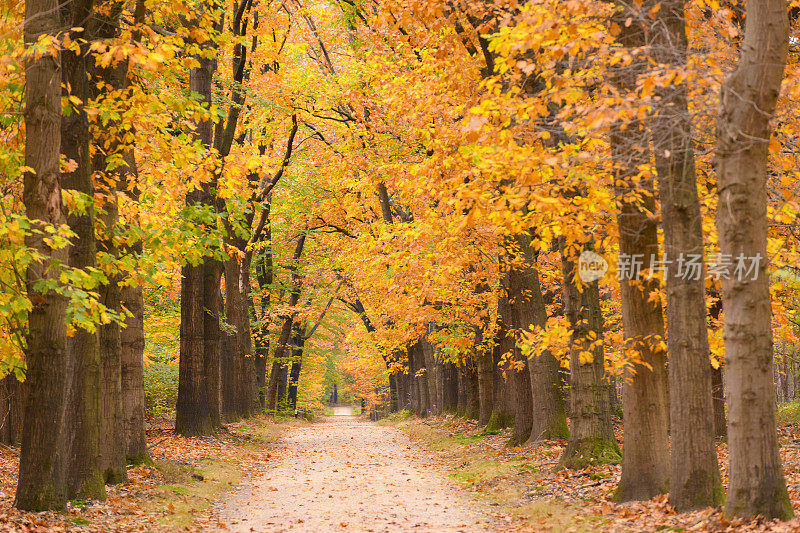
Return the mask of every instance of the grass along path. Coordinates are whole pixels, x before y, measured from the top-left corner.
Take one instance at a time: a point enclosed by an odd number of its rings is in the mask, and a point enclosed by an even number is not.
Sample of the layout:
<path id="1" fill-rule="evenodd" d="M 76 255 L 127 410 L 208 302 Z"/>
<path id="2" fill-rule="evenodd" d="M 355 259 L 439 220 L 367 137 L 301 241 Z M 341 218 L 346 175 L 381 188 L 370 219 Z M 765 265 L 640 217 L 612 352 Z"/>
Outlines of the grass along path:
<path id="1" fill-rule="evenodd" d="M 381 423 L 401 430 L 411 438 L 433 451 L 448 468 L 450 476 L 476 495 L 514 520 L 507 526 L 508 531 L 587 532 L 602 531 L 623 532 L 675 531 L 734 532 L 800 532 L 800 519 L 784 522 L 728 520 L 723 517 L 721 508 L 708 508 L 678 514 L 668 503 L 666 494 L 645 502 L 614 503 L 612 494 L 619 481 L 620 465 L 605 465 L 577 471 L 554 469 L 566 444 L 565 440 L 546 441 L 520 447 L 508 447 L 509 430 L 490 435 L 484 434 L 475 421 L 449 416 L 420 419 L 395 416 Z M 800 516 L 800 411 L 796 405 L 783 405 L 779 413 L 780 452 L 795 515 Z M 717 448 L 723 482 L 727 487 L 727 444 L 718 440 Z M 621 426 L 617 420 L 616 431 L 618 440 L 622 443 Z"/>

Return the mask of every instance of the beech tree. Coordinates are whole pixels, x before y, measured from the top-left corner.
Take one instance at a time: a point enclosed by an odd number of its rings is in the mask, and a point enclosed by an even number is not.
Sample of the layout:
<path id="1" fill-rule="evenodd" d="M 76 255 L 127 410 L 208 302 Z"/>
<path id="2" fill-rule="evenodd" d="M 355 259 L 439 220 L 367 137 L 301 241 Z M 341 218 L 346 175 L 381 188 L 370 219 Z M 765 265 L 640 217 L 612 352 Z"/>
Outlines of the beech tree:
<path id="1" fill-rule="evenodd" d="M 27 57 L 25 67 L 26 93 L 25 98 L 26 114 L 25 164 L 30 170 L 24 174 L 24 202 L 27 215 L 36 228 L 26 236 L 26 244 L 39 255 L 26 269 L 26 287 L 34 304 L 29 315 L 26 357 L 28 398 L 23 429 L 20 457 L 20 467 L 15 506 L 21 509 L 36 511 L 63 507 L 66 502 L 62 440 L 64 421 L 60 414 L 65 406 L 66 371 L 68 358 L 65 313 L 67 302 L 64 296 L 47 287 L 47 282 L 57 279 L 61 267 L 68 262 L 67 247 L 54 247 L 47 243 L 45 230 L 47 226 L 59 228 L 67 221 L 62 206 L 59 161 L 61 141 L 61 55 L 57 46 L 51 45 L 50 53 Z M 54 39 L 61 28 L 59 5 L 55 0 L 26 1 L 24 35 L 26 45 L 30 45 L 44 38 Z"/>
<path id="2" fill-rule="evenodd" d="M 722 281 L 726 357 L 730 486 L 725 511 L 732 516 L 789 519 L 793 514 L 778 453 L 775 416 L 775 387 L 773 381 L 773 351 L 767 246 L 767 181 L 772 117 L 775 110 L 787 57 L 788 35 L 787 3 L 782 0 L 748 0 L 745 19 L 745 32 L 738 64 L 723 85 L 718 123 L 718 183 L 719 205 L 717 220 L 721 252 L 729 257 L 758 258 L 757 270 L 751 278 L 733 275 Z"/>
<path id="3" fill-rule="evenodd" d="M 658 278 L 647 279 L 627 270 L 621 271 L 620 292 L 624 335 L 627 349 L 637 354 L 623 381 L 623 432 L 625 444 L 622 449 L 622 475 L 614 497 L 620 501 L 647 500 L 669 489 L 669 450 L 666 352 L 660 347 L 665 336 L 663 311 L 660 299 L 653 302 L 650 295 L 659 290 Z M 650 176 L 641 176 L 641 171 L 651 160 L 646 124 L 633 118 L 627 118 L 611 127 L 610 136 L 611 151 L 615 166 L 615 191 L 621 205 L 617 218 L 620 257 L 625 256 L 629 262 L 641 258 L 646 261 L 660 258 L 656 212 L 655 184 Z M 617 41 L 633 55 L 630 65 L 615 68 L 615 84 L 622 94 L 634 93 L 639 76 L 646 73 L 647 59 L 638 56 L 646 44 L 646 34 L 650 20 L 646 13 L 622 2 L 611 22 L 618 28 Z"/>

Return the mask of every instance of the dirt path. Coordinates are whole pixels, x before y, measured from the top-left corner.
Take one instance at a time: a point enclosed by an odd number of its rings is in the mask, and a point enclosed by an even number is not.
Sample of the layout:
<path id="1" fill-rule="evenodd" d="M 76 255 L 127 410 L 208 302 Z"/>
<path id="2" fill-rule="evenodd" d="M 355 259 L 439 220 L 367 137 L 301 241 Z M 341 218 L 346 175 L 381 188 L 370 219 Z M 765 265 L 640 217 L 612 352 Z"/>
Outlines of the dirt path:
<path id="1" fill-rule="evenodd" d="M 398 531 L 475 532 L 493 531 L 495 522 L 481 505 L 447 479 L 428 452 L 422 450 L 397 429 L 375 425 L 352 416 L 344 407 L 322 423 L 290 429 L 280 444 L 280 459 L 264 465 L 262 471 L 232 491 L 216 514 L 229 531 L 249 532 L 306 531 L 312 532 L 351 531 L 394 532 Z"/>

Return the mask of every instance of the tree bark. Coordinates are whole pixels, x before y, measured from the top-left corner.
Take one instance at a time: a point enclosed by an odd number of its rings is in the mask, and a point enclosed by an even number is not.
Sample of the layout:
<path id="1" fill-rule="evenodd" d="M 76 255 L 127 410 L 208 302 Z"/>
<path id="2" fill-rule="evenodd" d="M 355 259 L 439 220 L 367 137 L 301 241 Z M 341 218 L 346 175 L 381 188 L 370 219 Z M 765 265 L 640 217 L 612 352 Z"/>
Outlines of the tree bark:
<path id="1" fill-rule="evenodd" d="M 651 293 L 660 291 L 658 278 L 647 278 L 631 268 L 621 273 L 620 287 L 625 347 L 635 354 L 635 359 L 626 368 L 623 383 L 623 438 L 621 479 L 613 497 L 618 501 L 646 500 L 667 492 L 669 487 L 669 408 L 667 394 L 668 379 L 665 352 L 658 347 L 665 337 L 663 311 L 660 300 L 650 301 Z M 615 191 L 620 209 L 618 216 L 620 266 L 624 256 L 630 264 L 660 259 L 654 183 L 652 178 L 641 176 L 641 168 L 650 163 L 651 153 L 646 129 L 640 121 L 627 121 L 623 124 L 613 124 L 610 134 L 611 155 L 615 168 Z M 633 52 L 646 45 L 645 25 L 649 19 L 644 9 L 620 2 L 620 8 L 613 18 L 621 30 L 616 40 Z M 613 79 L 623 94 L 635 91 L 638 77 L 646 73 L 647 63 L 643 58 L 635 57 L 631 64 L 617 69 Z M 625 24 L 627 18 L 631 18 L 636 22 Z"/>
<path id="2" fill-rule="evenodd" d="M 101 372 L 100 385 L 100 469 L 107 484 L 127 482 L 125 438 L 122 389 L 122 349 L 121 326 L 116 322 L 98 325 Z M 116 169 L 107 171 L 106 155 L 127 155 L 131 148 L 124 145 L 122 131 L 117 131 L 114 138 L 100 138 L 95 146 L 94 161 L 94 171 L 104 173 L 105 180 L 100 182 L 109 184 L 103 207 L 105 212 L 102 216 L 102 232 L 98 243 L 99 249 L 115 259 L 120 257 L 114 238 L 119 218 L 117 191 L 128 184 L 132 169 L 126 164 L 120 165 Z M 94 98 L 101 98 L 104 94 L 96 87 L 99 81 L 113 90 L 120 91 L 127 85 L 128 61 L 121 61 L 103 68 L 90 58 L 89 64 Z M 94 14 L 94 19 L 90 25 L 93 39 L 112 39 L 118 35 L 119 20 L 124 4 L 115 0 L 103 3 L 101 10 Z M 120 275 L 112 272 L 107 283 L 99 288 L 101 303 L 117 314 L 122 314 Z M 118 121 L 114 121 L 112 130 L 126 127 Z M 132 152 L 126 160 L 133 158 Z"/>
<path id="3" fill-rule="evenodd" d="M 126 318 L 125 326 L 120 333 L 120 360 L 121 364 L 123 444 L 125 459 L 128 464 L 151 463 L 146 441 L 144 425 L 145 410 L 144 379 L 144 302 L 142 286 L 129 284 L 122 287 L 120 297 L 122 306 L 132 315 Z M 139 202 L 140 190 L 137 180 L 138 172 L 134 150 L 131 146 L 125 155 L 126 168 L 124 175 L 126 181 L 120 184 L 120 189 L 125 190 L 133 202 Z M 137 260 L 143 253 L 143 243 L 139 240 L 129 246 L 122 246 L 122 253 L 133 255 Z M 144 22 L 145 10 L 145 0 L 137 0 L 134 15 L 135 22 L 140 24 Z M 139 224 L 138 216 L 128 223 Z M 135 34 L 133 40 L 139 40 L 141 35 Z M 123 83 L 128 84 L 127 77 Z"/>
<path id="4" fill-rule="evenodd" d="M 188 264 L 182 268 L 180 346 L 178 399 L 176 407 L 176 432 L 185 436 L 210 435 L 220 423 L 221 399 L 219 361 L 219 309 L 220 275 L 218 262 L 208 258 L 206 263 L 196 265 Z M 199 67 L 190 70 L 189 89 L 201 95 L 204 103 L 210 106 L 212 95 L 212 80 L 214 64 L 210 59 L 198 56 Z M 207 120 L 198 123 L 194 134 L 196 139 L 206 148 L 210 148 L 213 141 L 213 121 Z M 211 205 L 208 187 L 187 193 L 187 204 L 207 208 Z"/>
<path id="5" fill-rule="evenodd" d="M 430 401 L 429 390 L 426 377 L 426 365 L 422 345 L 422 340 L 415 342 L 409 351 L 410 358 L 413 362 L 412 369 L 413 389 L 416 394 L 417 402 L 416 400 L 415 410 L 418 416 L 423 417 L 430 415 Z"/>
<path id="6" fill-rule="evenodd" d="M 529 300 L 524 283 L 525 260 L 519 245 L 521 239 L 516 236 L 509 240 L 514 246 L 507 246 L 508 259 L 506 262 L 508 270 L 504 278 L 504 288 L 505 296 L 501 296 L 501 319 L 508 322 L 509 327 L 507 334 L 512 355 L 510 360 L 509 379 L 514 381 L 514 427 L 509 445 L 523 445 L 530 437 L 534 422 L 532 390 L 528 359 L 519 349 L 521 332 L 528 329 L 528 324 L 523 324 L 523 315 L 529 316 Z"/>
<path id="7" fill-rule="evenodd" d="M 513 399 L 516 392 L 512 374 L 509 368 L 509 362 L 502 363 L 502 355 L 513 352 L 514 340 L 509 330 L 509 325 L 502 321 L 503 313 L 509 313 L 504 309 L 507 305 L 502 296 L 498 303 L 500 309 L 494 347 L 491 354 L 492 362 L 493 401 L 491 416 L 486 426 L 486 432 L 496 432 L 504 428 L 513 426 L 514 411 L 515 407 Z"/>
<path id="8" fill-rule="evenodd" d="M 144 314 L 144 303 L 142 287 L 122 287 L 121 296 L 122 305 L 133 315 L 126 319 L 126 326 L 121 333 L 122 395 L 125 458 L 130 465 L 150 462 L 144 431 L 145 400 L 144 389 L 144 332 L 143 328 Z"/>
<path id="9" fill-rule="evenodd" d="M 22 432 L 24 421 L 25 402 L 27 389 L 22 381 L 18 380 L 15 373 L 13 371 L 0 381 L 0 395 L 2 395 L 0 402 L 0 442 L 12 446 L 18 446 L 21 442 Z"/>
<path id="10" fill-rule="evenodd" d="M 716 437 L 723 438 L 727 436 L 727 424 L 725 408 L 725 392 L 724 387 L 722 366 L 716 368 L 712 368 L 711 372 L 712 376 L 712 396 L 714 415 L 714 433 Z"/>
<path id="11" fill-rule="evenodd" d="M 63 472 L 63 450 L 61 445 L 64 420 L 62 414 L 65 403 L 67 361 L 65 312 L 67 303 L 65 298 L 52 291 L 44 292 L 35 288 L 43 280 L 58 281 L 58 268 L 51 268 L 53 262 L 66 263 L 68 256 L 66 248 L 52 249 L 45 242 L 46 233 L 28 232 L 24 243 L 40 255 L 40 259 L 29 264 L 26 270 L 26 287 L 33 306 L 29 315 L 26 356 L 27 368 L 25 386 L 28 393 L 22 437 L 18 481 L 14 506 L 20 509 L 34 511 L 64 508 L 66 501 Z M 43 230 L 47 226 L 58 227 L 65 222 L 59 173 L 61 96 L 61 54 L 57 52 L 53 55 L 27 56 L 25 64 L 25 166 L 32 170 L 24 173 L 23 200 L 27 215 L 35 229 Z M 41 36 L 56 38 L 61 28 L 58 0 L 28 0 L 25 4 L 24 41 L 27 46 L 34 45 Z"/>
<path id="12" fill-rule="evenodd" d="M 67 499 L 104 499 L 106 495 L 103 477 L 100 469 L 101 397 L 101 368 L 98 334 L 79 326 L 67 340 L 68 366 L 68 388 L 64 438 L 67 461 L 66 474 Z M 73 106 L 71 113 L 61 117 L 61 152 L 65 159 L 74 161 L 77 165 L 73 171 L 62 173 L 61 182 L 63 188 L 85 196 L 89 200 L 85 212 L 68 214 L 67 223 L 76 236 L 69 251 L 69 266 L 84 270 L 95 268 L 97 247 L 95 232 L 94 188 L 89 150 L 90 139 L 88 120 L 85 110 L 90 94 L 87 73 L 88 42 L 83 42 L 78 49 L 62 51 L 62 77 L 64 96 L 71 95 L 81 100 Z M 93 12 L 93 2 L 89 0 L 74 0 L 61 6 L 62 22 L 66 27 L 85 28 Z M 73 40 L 90 38 L 84 30 L 73 29 Z"/>
<path id="13" fill-rule="evenodd" d="M 486 347 L 483 342 L 483 329 L 476 326 L 474 344 L 477 372 L 477 377 L 479 408 L 479 415 L 478 419 L 479 425 L 484 426 L 490 421 L 494 403 L 494 366 L 491 353 Z"/>
<path id="14" fill-rule="evenodd" d="M 532 397 L 532 421 L 529 438 L 533 442 L 545 439 L 568 438 L 566 411 L 560 386 L 559 361 L 546 349 L 543 353 L 535 354 L 527 361 Z M 518 269 L 512 270 L 513 293 L 518 295 L 519 302 L 513 315 L 515 327 L 519 332 L 528 331 L 535 327 L 544 328 L 547 321 L 547 313 L 538 273 L 535 267 L 537 258 L 531 246 L 531 237 L 527 235 L 518 235 L 516 239 L 520 254 L 521 263 Z"/>
<path id="15" fill-rule="evenodd" d="M 428 401 L 427 407 L 428 415 L 438 414 L 441 413 L 441 401 L 437 394 L 436 380 L 438 372 L 437 373 L 434 348 L 427 338 L 427 336 L 423 336 L 420 340 L 419 345 L 420 352 L 424 361 L 423 366 L 425 370 L 421 376 L 421 380 L 426 389 Z M 429 333 L 431 328 L 427 328 Z"/>
<path id="16" fill-rule="evenodd" d="M 298 390 L 300 375 L 302 367 L 302 359 L 306 338 L 304 328 L 297 327 L 293 336 L 292 347 L 292 360 L 291 369 L 289 373 L 288 396 L 288 402 L 293 410 L 297 407 Z"/>
<path id="17" fill-rule="evenodd" d="M 680 261 L 696 259 L 702 262 L 703 248 L 702 220 L 696 182 L 692 137 L 691 116 L 688 112 L 686 83 L 680 83 L 658 90 L 659 97 L 652 123 L 652 137 L 664 235 L 665 260 L 670 262 L 666 274 L 668 350 L 669 354 L 669 395 L 680 400 L 670 402 L 671 459 L 669 489 L 669 501 L 680 511 L 720 504 L 724 498 L 714 440 L 713 413 L 703 273 L 695 276 L 680 271 Z M 661 1 L 654 26 L 652 41 L 654 59 L 667 68 L 682 69 L 686 66 L 687 41 L 685 32 L 684 5 L 682 0 Z"/>
<path id="18" fill-rule="evenodd" d="M 775 110 L 787 57 L 789 31 L 786 0 L 748 0 L 745 35 L 737 68 L 723 84 L 720 115 L 718 121 L 718 196 L 717 224 L 721 253 L 733 259 L 761 257 L 754 276 L 732 274 L 722 280 L 728 411 L 729 492 L 725 515 L 747 518 L 760 515 L 766 518 L 790 519 L 793 515 L 778 451 L 775 390 L 773 380 L 773 349 L 767 251 L 767 183 L 772 116 Z"/>
<path id="19" fill-rule="evenodd" d="M 598 282 L 594 281 L 579 288 L 575 279 L 577 272 L 575 261 L 569 256 L 562 239 L 559 244 L 562 263 L 564 311 L 572 332 L 570 340 L 570 433 L 567 446 L 560 459 L 559 465 L 572 469 L 581 469 L 591 465 L 620 462 L 620 451 L 611 425 L 607 382 L 604 377 L 604 356 L 602 345 L 591 347 L 591 343 L 603 335 Z M 588 352 L 590 360 L 582 360 L 581 352 Z"/>

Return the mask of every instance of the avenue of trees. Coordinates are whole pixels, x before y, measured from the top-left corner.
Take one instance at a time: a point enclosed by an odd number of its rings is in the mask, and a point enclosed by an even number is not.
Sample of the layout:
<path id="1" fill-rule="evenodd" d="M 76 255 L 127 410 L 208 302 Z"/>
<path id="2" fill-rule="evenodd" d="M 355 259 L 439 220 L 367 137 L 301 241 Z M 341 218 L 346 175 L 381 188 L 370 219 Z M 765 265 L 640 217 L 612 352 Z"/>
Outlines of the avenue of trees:
<path id="1" fill-rule="evenodd" d="M 793 514 L 779 457 L 776 422 L 775 348 L 797 345 L 798 159 L 800 85 L 793 37 L 795 9 L 784 0 L 711 1 L 483 0 L 198 0 L 186 3 L 157 0 L 28 0 L 11 8 L 3 24 L 0 58 L 0 256 L 3 442 L 21 445 L 16 507 L 27 510 L 58 509 L 73 499 L 103 499 L 106 484 L 126 482 L 126 464 L 148 461 L 144 427 L 145 289 L 156 287 L 180 293 L 180 347 L 175 432 L 187 436 L 211 435 L 230 422 L 298 402 L 298 383 L 310 363 L 303 351 L 333 314 L 350 316 L 347 367 L 360 391 L 374 406 L 387 380 L 389 409 L 425 416 L 449 412 L 476 419 L 490 431 L 511 426 L 511 445 L 565 438 L 560 468 L 621 462 L 617 501 L 646 500 L 665 493 L 677 511 L 724 505 L 727 516 L 790 519 Z M 721 436 L 728 441 L 728 486 L 723 486 L 715 444 Z M 624 445 L 615 438 L 612 419 L 620 384 Z"/>

